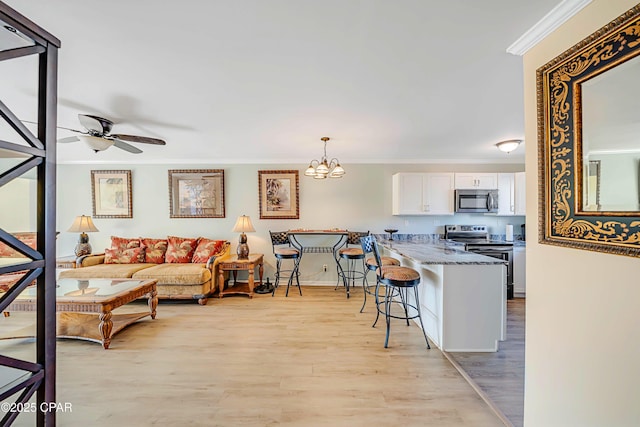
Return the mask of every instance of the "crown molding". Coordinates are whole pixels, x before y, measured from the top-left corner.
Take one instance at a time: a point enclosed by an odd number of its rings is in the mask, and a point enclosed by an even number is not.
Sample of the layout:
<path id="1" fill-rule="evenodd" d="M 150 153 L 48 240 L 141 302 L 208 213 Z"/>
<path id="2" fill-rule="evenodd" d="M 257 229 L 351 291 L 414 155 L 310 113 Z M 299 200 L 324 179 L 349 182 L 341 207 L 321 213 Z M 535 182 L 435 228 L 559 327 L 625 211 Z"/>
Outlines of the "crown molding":
<path id="1" fill-rule="evenodd" d="M 533 47 L 548 35 L 572 17 L 589 4 L 593 0 L 563 0 L 540 20 L 512 44 L 507 48 L 506 52 L 518 56 L 524 55 L 527 51 Z"/>

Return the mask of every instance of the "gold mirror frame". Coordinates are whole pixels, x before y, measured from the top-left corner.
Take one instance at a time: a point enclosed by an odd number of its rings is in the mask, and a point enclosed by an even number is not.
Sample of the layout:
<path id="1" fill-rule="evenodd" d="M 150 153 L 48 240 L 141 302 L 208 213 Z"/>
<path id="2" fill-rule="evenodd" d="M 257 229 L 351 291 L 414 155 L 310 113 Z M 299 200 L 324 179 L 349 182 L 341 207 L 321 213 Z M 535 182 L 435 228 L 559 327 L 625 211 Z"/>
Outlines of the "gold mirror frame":
<path id="1" fill-rule="evenodd" d="M 587 212 L 582 210 L 582 129 L 581 84 L 586 81 L 640 54 L 640 4 L 597 31 L 537 70 L 538 139 L 539 179 L 539 242 L 542 243 L 629 256 L 640 257 L 640 212 Z"/>

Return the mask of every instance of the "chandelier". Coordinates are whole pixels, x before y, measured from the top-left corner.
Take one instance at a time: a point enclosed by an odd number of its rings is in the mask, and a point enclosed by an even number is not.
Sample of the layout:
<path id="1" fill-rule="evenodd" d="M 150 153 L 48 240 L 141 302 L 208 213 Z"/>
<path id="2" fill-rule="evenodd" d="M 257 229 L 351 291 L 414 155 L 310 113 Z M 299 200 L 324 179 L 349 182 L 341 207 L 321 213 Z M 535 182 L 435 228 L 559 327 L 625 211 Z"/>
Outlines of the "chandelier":
<path id="1" fill-rule="evenodd" d="M 328 137 L 322 137 L 321 139 L 324 143 L 324 154 L 320 161 L 314 159 L 310 163 L 309 167 L 305 170 L 305 175 L 313 177 L 315 179 L 340 178 L 345 174 L 345 170 L 341 166 L 338 159 L 334 158 L 329 161 L 327 160 L 326 149 L 327 142 L 331 139 Z"/>

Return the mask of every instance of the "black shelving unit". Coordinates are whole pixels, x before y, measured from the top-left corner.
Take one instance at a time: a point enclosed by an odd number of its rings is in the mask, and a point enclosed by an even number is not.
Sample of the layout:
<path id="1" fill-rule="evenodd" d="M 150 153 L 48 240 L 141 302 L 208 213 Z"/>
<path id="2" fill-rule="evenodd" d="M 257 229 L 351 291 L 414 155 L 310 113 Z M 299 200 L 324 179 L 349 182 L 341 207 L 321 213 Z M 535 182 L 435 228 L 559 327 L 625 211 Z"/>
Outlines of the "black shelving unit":
<path id="1" fill-rule="evenodd" d="M 21 158 L 15 166 L 0 171 L 0 187 L 34 169 L 37 173 L 36 210 L 37 246 L 34 250 L 0 227 L 0 241 L 29 258 L 30 262 L 0 267 L 0 275 L 25 270 L 29 271 L 16 284 L 0 297 L 0 311 L 6 310 L 16 296 L 35 280 L 37 288 L 36 341 L 36 362 L 31 362 L 0 355 L 0 401 L 26 403 L 35 393 L 37 409 L 44 403 L 55 403 L 56 345 L 55 282 L 56 163 L 57 77 L 59 40 L 55 37 L 4 3 L 0 1 L 0 31 L 4 32 L 4 50 L 0 50 L 0 61 L 8 61 L 36 54 L 38 71 L 37 92 L 37 134 L 33 135 L 0 98 L 0 120 L 6 121 L 19 137 L 19 142 L 0 141 L 0 157 Z M 36 415 L 37 426 L 55 426 L 55 412 L 37 410 Z M 0 421 L 0 425 L 7 426 L 12 424 L 20 412 L 7 412 Z M 11 79 L 17 76 L 1 75 L 2 79 Z M 15 215 L 28 215 L 29 212 L 16 212 Z"/>

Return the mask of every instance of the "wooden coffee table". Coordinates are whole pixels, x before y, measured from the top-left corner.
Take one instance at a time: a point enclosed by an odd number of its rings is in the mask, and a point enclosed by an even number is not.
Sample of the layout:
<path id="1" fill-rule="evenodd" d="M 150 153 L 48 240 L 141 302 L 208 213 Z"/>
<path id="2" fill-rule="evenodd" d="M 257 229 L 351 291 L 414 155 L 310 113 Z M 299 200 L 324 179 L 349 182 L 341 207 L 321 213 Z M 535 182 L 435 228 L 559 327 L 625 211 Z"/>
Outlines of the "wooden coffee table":
<path id="1" fill-rule="evenodd" d="M 57 281 L 56 291 L 57 337 L 83 339 L 100 343 L 108 350 L 112 336 L 125 327 L 144 317 L 149 316 L 155 320 L 158 301 L 156 287 L 156 280 L 106 279 L 75 279 L 65 278 Z M 36 311 L 36 287 L 29 287 L 19 295 L 6 311 Z M 148 297 L 149 312 L 113 314 L 113 310 L 141 297 Z"/>

